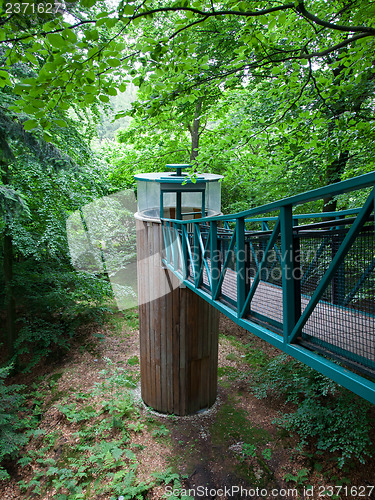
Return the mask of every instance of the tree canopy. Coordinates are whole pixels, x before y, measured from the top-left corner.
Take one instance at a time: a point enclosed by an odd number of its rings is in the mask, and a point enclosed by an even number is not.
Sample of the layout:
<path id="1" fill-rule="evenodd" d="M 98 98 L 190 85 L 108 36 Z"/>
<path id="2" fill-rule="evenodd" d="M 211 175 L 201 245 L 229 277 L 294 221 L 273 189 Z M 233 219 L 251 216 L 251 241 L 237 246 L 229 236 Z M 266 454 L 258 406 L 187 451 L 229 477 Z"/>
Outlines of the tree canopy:
<path id="1" fill-rule="evenodd" d="M 223 174 L 223 210 L 234 211 L 374 169 L 374 83 L 375 3 L 362 0 L 328 2 L 324 0 L 283 2 L 261 1 L 146 0 L 112 3 L 101 0 L 82 0 L 73 2 L 2 2 L 0 18 L 0 113 L 1 171 L 0 194 L 2 220 L 4 300 L 9 320 L 8 335 L 14 345 L 16 318 L 15 288 L 18 278 L 26 297 L 32 297 L 30 290 L 41 289 L 37 276 L 28 272 L 37 263 L 43 267 L 48 284 L 61 291 L 72 278 L 72 293 L 78 290 L 87 297 L 80 284 L 71 277 L 64 223 L 70 214 L 95 198 L 134 185 L 133 172 L 162 169 L 166 163 L 191 161 L 195 167 Z M 101 160 L 90 151 L 90 142 L 105 112 L 119 119 L 132 115 L 130 126 L 118 133 L 118 144 L 106 143 L 100 146 Z M 113 98 L 127 90 L 130 96 L 137 86 L 139 95 L 131 108 L 112 110 Z M 46 312 L 51 296 L 58 309 L 64 301 L 61 294 L 51 295 L 47 292 Z M 329 211 L 336 208 L 338 201 L 327 196 L 322 209 Z M 67 273 L 65 283 L 51 269 L 57 265 Z M 39 330 L 50 331 L 43 312 Z M 354 198 L 338 203 L 348 208 L 357 203 Z"/>
<path id="2" fill-rule="evenodd" d="M 191 102 L 210 83 L 229 85 L 234 77 L 249 78 L 273 77 L 274 86 L 285 96 L 292 90 L 294 101 L 280 99 L 283 112 L 297 100 L 310 82 L 323 100 L 335 103 L 341 100 L 343 81 L 346 90 L 372 79 L 374 39 L 374 3 L 360 0 L 351 2 L 299 1 L 287 2 L 234 1 L 220 2 L 197 1 L 157 2 L 149 1 L 121 3 L 114 7 L 92 0 L 83 0 L 79 3 L 54 4 L 51 13 L 43 3 L 27 4 L 18 13 L 17 3 L 3 3 L 1 41 L 3 67 L 0 77 L 2 86 L 11 85 L 19 98 L 13 109 L 17 112 L 25 111 L 33 117 L 24 124 L 29 131 L 41 124 L 46 130 L 50 125 L 49 113 L 55 109 L 67 110 L 73 102 L 84 108 L 109 100 L 110 96 L 125 88 L 129 79 L 151 93 L 147 111 L 152 115 L 164 105 L 181 98 Z M 35 74 L 15 78 L 9 69 L 19 62 L 28 62 Z M 152 83 L 158 81 L 158 93 L 154 95 Z"/>

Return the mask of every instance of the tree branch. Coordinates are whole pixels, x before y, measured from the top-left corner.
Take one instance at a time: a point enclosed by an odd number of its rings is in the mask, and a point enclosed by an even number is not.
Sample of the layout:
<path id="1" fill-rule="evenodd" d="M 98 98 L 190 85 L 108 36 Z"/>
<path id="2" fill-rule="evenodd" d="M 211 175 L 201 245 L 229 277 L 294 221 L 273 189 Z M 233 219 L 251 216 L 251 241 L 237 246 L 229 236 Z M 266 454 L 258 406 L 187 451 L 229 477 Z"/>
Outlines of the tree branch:
<path id="1" fill-rule="evenodd" d="M 304 1 L 301 1 L 296 8 L 297 12 L 301 14 L 305 18 L 310 20 L 316 24 L 320 26 L 338 31 L 347 32 L 352 32 L 367 33 L 375 36 L 375 29 L 370 27 L 362 26 L 349 26 L 339 25 L 325 21 L 321 19 L 307 11 L 304 5 Z"/>
<path id="2" fill-rule="evenodd" d="M 169 37 L 169 40 L 171 40 L 180 33 L 185 30 L 188 29 L 193 26 L 201 23 L 205 21 L 209 18 L 209 16 L 205 16 L 205 17 L 191 23 L 181 28 L 174 33 Z"/>
<path id="3" fill-rule="evenodd" d="M 294 59 L 309 59 L 317 57 L 322 57 L 328 55 L 333 52 L 346 46 L 357 40 L 359 40 L 366 37 L 373 36 L 371 33 L 360 33 L 362 34 L 354 35 L 353 37 L 345 39 L 344 41 L 337 44 L 322 51 L 318 52 L 313 52 L 308 54 L 304 54 L 297 57 L 294 57 Z"/>
<path id="4" fill-rule="evenodd" d="M 180 6 L 162 7 L 157 8 L 141 12 L 130 17 L 131 20 L 150 15 L 155 14 L 162 12 L 168 13 L 169 12 L 181 12 L 181 11 L 194 13 L 200 16 L 215 17 L 230 15 L 245 17 L 257 17 L 275 12 L 287 10 L 296 8 L 294 3 L 289 3 L 284 5 L 256 11 L 239 11 L 233 10 L 211 11 L 202 11 L 196 8 Z"/>

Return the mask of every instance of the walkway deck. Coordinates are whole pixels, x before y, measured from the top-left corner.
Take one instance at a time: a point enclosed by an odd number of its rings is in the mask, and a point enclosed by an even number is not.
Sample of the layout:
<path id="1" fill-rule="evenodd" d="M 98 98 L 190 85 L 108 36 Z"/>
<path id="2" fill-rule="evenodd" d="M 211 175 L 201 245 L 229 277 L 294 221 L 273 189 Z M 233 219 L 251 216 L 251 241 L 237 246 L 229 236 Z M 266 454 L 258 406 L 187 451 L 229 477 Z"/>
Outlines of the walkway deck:
<path id="1" fill-rule="evenodd" d="M 365 366 L 370 373 L 375 373 L 373 366 L 375 366 L 375 317 L 352 308 L 335 305 L 325 301 L 320 301 L 312 313 L 303 330 L 302 340 L 309 342 L 312 347 L 322 347 L 338 357 L 342 356 L 347 360 L 351 361 L 351 354 L 355 355 L 352 360 L 353 363 L 358 361 L 358 355 L 363 359 L 361 365 Z M 251 303 L 251 311 L 246 319 L 258 321 L 261 314 L 264 318 L 263 323 L 268 323 L 266 327 L 282 336 L 283 309 L 282 288 L 276 285 L 260 281 Z M 226 303 L 237 303 L 237 273 L 231 269 L 227 269 L 223 283 L 221 300 Z M 310 299 L 308 295 L 301 295 L 301 312 L 303 312 Z M 204 287 L 208 290 L 208 281 L 206 272 L 204 272 L 203 281 Z M 254 317 L 253 313 L 258 313 L 258 318 Z M 279 323 L 280 327 L 275 326 L 275 323 Z"/>

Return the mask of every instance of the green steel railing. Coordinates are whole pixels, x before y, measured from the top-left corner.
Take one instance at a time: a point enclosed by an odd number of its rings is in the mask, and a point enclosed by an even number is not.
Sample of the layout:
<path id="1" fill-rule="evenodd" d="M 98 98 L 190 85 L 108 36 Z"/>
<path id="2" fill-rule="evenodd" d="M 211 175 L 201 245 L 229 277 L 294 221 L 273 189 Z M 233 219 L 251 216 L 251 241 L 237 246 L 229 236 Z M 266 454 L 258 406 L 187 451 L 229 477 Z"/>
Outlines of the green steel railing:
<path id="1" fill-rule="evenodd" d="M 242 327 L 303 362 L 375 404 L 375 257 L 374 228 L 375 172 L 368 174 L 271 203 L 236 214 L 188 220 L 162 219 L 164 246 L 163 262 L 184 284 Z M 323 198 L 369 188 L 373 188 L 361 208 L 332 213 L 293 214 L 293 209 L 298 205 Z M 277 216 L 267 216 L 271 212 Z"/>

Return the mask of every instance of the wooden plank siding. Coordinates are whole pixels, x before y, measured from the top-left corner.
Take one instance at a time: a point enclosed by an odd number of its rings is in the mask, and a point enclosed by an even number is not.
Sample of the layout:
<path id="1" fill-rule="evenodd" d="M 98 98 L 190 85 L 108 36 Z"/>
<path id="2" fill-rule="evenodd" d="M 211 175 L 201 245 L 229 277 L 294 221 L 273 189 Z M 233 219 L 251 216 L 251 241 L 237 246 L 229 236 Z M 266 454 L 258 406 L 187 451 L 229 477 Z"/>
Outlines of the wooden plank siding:
<path id="1" fill-rule="evenodd" d="M 136 217 L 137 241 L 140 347 L 141 389 L 142 398 L 148 406 L 163 413 L 182 415 L 192 414 L 209 407 L 215 402 L 217 391 L 218 336 L 219 312 L 187 287 L 182 287 L 174 274 L 162 267 L 161 256 L 163 238 L 161 224 L 144 220 Z"/>

